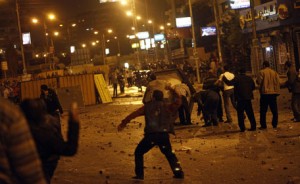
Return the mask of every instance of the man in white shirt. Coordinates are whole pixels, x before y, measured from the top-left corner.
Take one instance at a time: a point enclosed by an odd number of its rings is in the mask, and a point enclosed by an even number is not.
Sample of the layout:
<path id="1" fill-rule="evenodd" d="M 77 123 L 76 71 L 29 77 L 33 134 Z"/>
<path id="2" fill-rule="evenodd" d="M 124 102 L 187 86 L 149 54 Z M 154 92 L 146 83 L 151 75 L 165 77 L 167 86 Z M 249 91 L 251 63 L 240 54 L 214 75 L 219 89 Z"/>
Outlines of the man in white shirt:
<path id="1" fill-rule="evenodd" d="M 225 108 L 226 115 L 227 121 L 226 119 L 225 123 L 232 123 L 232 118 L 230 113 L 229 100 L 231 101 L 233 107 L 236 109 L 236 102 L 234 98 L 234 86 L 230 86 L 225 83 L 222 80 L 223 76 L 224 76 L 229 80 L 231 80 L 235 77 L 233 73 L 229 72 L 229 67 L 226 65 L 223 67 L 224 73 L 220 75 L 219 80 L 219 82 L 223 82 L 223 83 L 224 85 L 224 89 L 222 93 L 223 93 L 224 108 Z"/>

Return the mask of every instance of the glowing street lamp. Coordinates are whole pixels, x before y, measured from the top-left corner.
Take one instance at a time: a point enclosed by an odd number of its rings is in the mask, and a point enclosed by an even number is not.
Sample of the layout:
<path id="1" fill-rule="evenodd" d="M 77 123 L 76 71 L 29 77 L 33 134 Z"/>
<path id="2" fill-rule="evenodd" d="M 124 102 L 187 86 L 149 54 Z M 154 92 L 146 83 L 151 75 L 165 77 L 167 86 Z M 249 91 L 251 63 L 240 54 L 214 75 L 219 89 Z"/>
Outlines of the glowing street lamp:
<path id="1" fill-rule="evenodd" d="M 130 11 L 126 11 L 126 15 L 128 16 L 132 16 L 134 14 Z"/>
<path id="2" fill-rule="evenodd" d="M 51 13 L 48 14 L 48 19 L 51 20 L 55 20 L 56 18 L 55 14 Z"/>
<path id="3" fill-rule="evenodd" d="M 52 34 L 54 34 L 54 36 L 59 36 L 59 32 L 56 31 Z"/>

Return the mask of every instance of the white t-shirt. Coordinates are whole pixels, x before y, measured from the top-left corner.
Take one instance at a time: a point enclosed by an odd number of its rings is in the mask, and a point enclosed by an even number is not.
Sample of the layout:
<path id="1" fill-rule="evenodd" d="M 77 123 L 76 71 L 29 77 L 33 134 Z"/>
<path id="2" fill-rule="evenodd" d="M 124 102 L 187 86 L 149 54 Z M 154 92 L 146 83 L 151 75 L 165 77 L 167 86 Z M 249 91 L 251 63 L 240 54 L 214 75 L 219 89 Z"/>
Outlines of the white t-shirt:
<path id="1" fill-rule="evenodd" d="M 223 76 L 224 76 L 228 79 L 226 80 L 230 80 L 234 79 L 235 75 L 234 77 L 234 74 L 227 71 L 228 72 L 224 72 L 224 73 L 220 75 L 219 80 L 223 81 L 222 80 Z M 228 86 L 225 82 L 224 84 L 224 91 L 231 89 L 235 88 L 233 87 L 235 86 Z"/>

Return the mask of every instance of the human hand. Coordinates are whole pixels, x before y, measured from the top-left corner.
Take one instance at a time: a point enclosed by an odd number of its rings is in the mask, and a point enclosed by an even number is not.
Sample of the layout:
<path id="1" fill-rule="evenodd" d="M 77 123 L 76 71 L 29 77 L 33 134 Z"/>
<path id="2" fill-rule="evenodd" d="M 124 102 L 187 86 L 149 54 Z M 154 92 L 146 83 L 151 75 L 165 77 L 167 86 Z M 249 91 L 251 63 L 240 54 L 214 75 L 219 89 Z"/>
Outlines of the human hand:
<path id="1" fill-rule="evenodd" d="M 69 113 L 69 119 L 73 121 L 71 122 L 79 122 L 79 118 L 78 105 L 76 102 L 73 102 L 71 105 L 71 107 Z"/>
<path id="2" fill-rule="evenodd" d="M 122 131 L 126 126 L 127 122 L 125 120 L 121 120 L 123 121 L 118 125 L 118 131 Z"/>

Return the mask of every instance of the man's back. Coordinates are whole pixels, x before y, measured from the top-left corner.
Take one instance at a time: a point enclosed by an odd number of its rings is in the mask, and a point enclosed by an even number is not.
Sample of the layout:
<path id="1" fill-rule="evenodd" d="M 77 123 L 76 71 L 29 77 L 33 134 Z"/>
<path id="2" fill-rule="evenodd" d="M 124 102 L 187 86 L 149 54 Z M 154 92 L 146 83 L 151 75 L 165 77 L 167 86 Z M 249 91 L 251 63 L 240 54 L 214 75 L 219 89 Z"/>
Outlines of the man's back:
<path id="1" fill-rule="evenodd" d="M 271 69 L 272 68 L 267 67 L 263 69 L 259 72 L 257 79 L 257 84 L 259 85 L 259 89 L 261 94 L 279 94 L 280 86 L 280 81 L 278 73 Z"/>
<path id="2" fill-rule="evenodd" d="M 27 123 L 25 119 L 16 106 L 11 104 L 2 98 L 0 98 L 0 168 L 0 183 L 8 184 L 19 183 L 29 184 L 38 183 L 46 183 L 43 177 L 43 173 L 40 162 L 39 157 L 36 151 L 35 145 L 30 133 Z"/>

